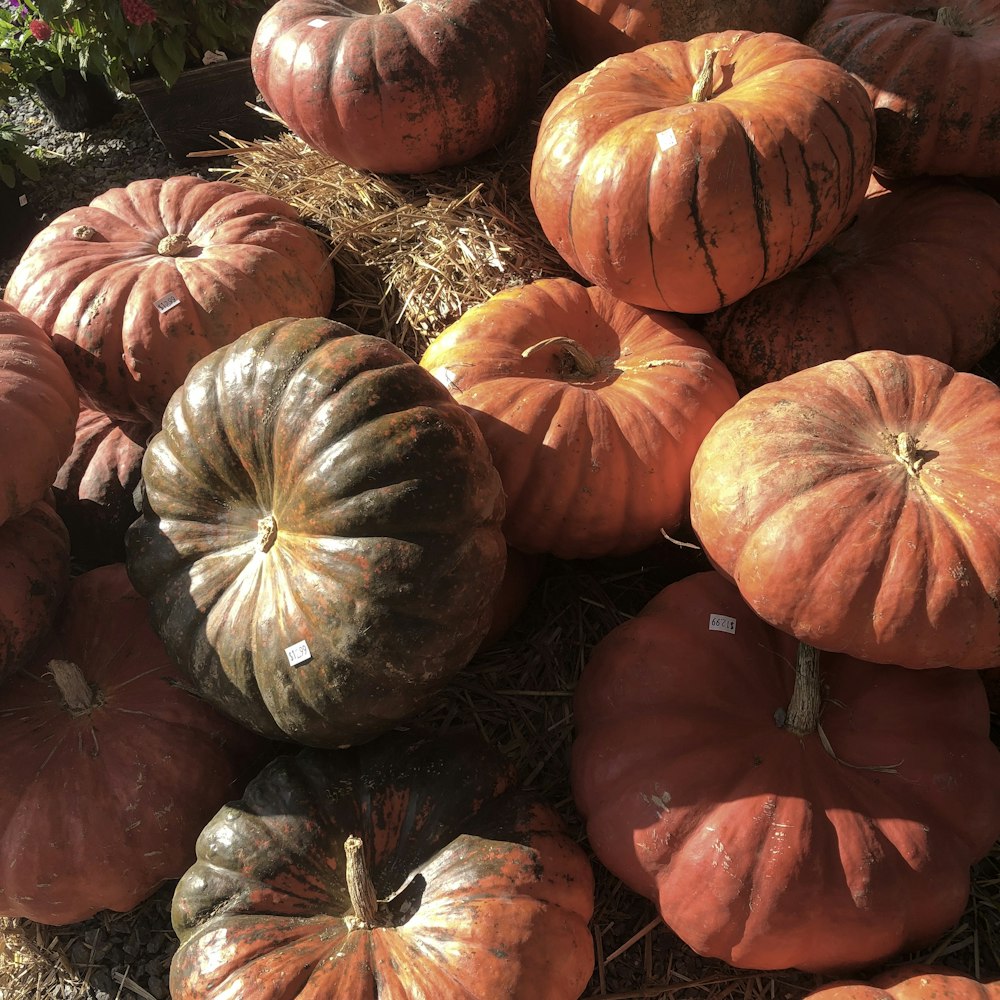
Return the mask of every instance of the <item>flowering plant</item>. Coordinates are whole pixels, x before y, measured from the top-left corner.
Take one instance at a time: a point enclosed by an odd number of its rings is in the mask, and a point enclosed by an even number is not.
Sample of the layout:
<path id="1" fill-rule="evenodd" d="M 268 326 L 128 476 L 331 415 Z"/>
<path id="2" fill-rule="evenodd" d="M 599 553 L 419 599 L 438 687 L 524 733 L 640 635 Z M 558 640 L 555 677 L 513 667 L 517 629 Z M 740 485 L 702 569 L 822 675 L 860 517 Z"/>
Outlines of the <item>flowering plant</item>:
<path id="1" fill-rule="evenodd" d="M 185 68 L 201 65 L 207 52 L 221 52 L 231 57 L 248 55 L 260 16 L 275 0 L 35 0 L 44 19 L 60 19 L 85 25 L 86 35 L 104 67 L 105 76 L 120 90 L 129 92 L 131 79 L 155 73 L 170 87 Z"/>
<path id="2" fill-rule="evenodd" d="M 82 21 L 57 14 L 51 18 L 43 16 L 39 0 L 0 0 L 0 97 L 34 84 L 43 77 L 50 79 L 59 94 L 65 93 L 65 72 L 75 70 L 103 75 L 105 69 Z"/>

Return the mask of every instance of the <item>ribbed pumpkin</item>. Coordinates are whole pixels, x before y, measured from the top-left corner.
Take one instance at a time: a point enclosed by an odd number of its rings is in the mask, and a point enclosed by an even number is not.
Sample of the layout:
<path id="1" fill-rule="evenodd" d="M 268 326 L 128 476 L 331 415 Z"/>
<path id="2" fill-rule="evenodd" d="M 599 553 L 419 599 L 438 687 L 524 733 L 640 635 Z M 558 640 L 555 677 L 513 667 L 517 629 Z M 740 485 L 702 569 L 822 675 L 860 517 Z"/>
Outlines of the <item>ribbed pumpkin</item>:
<path id="1" fill-rule="evenodd" d="M 310 146 L 354 167 L 385 173 L 420 173 L 466 161 L 494 145 L 527 114 L 540 82 L 546 46 L 546 22 L 541 0 L 420 0 L 279 0 L 261 18 L 250 54 L 254 77 L 268 105 Z"/>
<path id="2" fill-rule="evenodd" d="M 43 497 L 51 485 L 60 466 L 70 452 L 79 405 L 77 390 L 65 365 L 39 327 L 0 299 L 0 526 L 12 517 L 22 514 Z"/>
<path id="3" fill-rule="evenodd" d="M 664 40 L 686 40 L 705 33 L 736 28 L 756 32 L 777 32 L 798 39 L 819 13 L 823 0 L 549 0 L 549 16 L 556 34 L 572 54 L 588 68 L 609 57 Z"/>
<path id="4" fill-rule="evenodd" d="M 593 877 L 585 853 L 569 838 L 554 810 L 515 785 L 512 767 L 476 735 L 457 732 L 436 737 L 394 735 L 355 751 L 308 751 L 274 760 L 249 786 L 243 798 L 222 808 L 198 839 L 197 860 L 176 886 L 171 919 L 181 943 L 171 965 L 170 987 L 173 1000 L 219 1000 L 239 996 L 261 1000 L 303 1000 L 320 997 L 342 1000 L 408 1000 L 577 1000 L 593 970 L 593 945 L 587 925 L 593 909 Z"/>
<path id="5" fill-rule="evenodd" d="M 1000 832 L 1000 750 L 990 741 L 990 718 L 982 683 L 973 671 L 920 671 L 867 663 L 801 646 L 754 615 L 731 584 L 712 571 L 687 578 L 661 591 L 637 616 L 608 634 L 592 652 L 576 692 L 571 780 L 575 802 L 586 820 L 588 839 L 597 857 L 632 889 L 656 902 L 666 924 L 696 952 L 745 968 L 837 972 L 881 961 L 905 949 L 929 944 L 956 922 L 967 905 L 971 864 L 988 853 Z"/>
<path id="6" fill-rule="evenodd" d="M 324 747 L 368 740 L 426 703 L 441 684 L 470 660 L 488 628 L 505 561 L 502 490 L 482 437 L 473 421 L 440 384 L 392 344 L 330 321 L 284 319 L 259 327 L 198 363 L 165 411 L 162 430 L 150 441 L 143 462 L 144 510 L 126 538 L 130 577 L 151 603 L 154 627 L 205 699 L 259 733 Z"/>
<path id="7" fill-rule="evenodd" d="M 855 76 L 865 87 L 874 106 L 877 126 L 876 170 L 887 175 L 908 176 L 928 174 L 986 177 L 1000 175 L 1000 89 L 996 70 L 1000 59 L 1000 4 L 995 0 L 948 0 L 942 3 L 924 3 L 919 0 L 831 0 L 805 37 L 808 43 Z"/>
<path id="8" fill-rule="evenodd" d="M 130 586 L 123 565 L 102 567 L 75 578 L 50 639 L 26 667 L 0 687 L 0 765 L 8 778 L 0 786 L 0 915 L 61 925 L 82 920 L 105 908 L 128 912 L 166 879 L 178 877 L 189 863 L 199 830 L 259 761 L 260 741 L 224 718 L 187 690 L 148 623 L 148 607 Z"/>
<path id="9" fill-rule="evenodd" d="M 844 652 L 860 659 L 906 666 L 982 668 L 1000 664 L 1000 523 L 996 517 L 1000 466 L 1000 390 L 993 382 L 924 357 L 874 350 L 820 365 L 753 390 L 722 416 L 704 440 L 692 468 L 691 522 L 711 562 L 734 582 L 756 613 L 777 627 L 822 649 Z"/>
<path id="10" fill-rule="evenodd" d="M 907 965 L 884 971 L 866 981 L 843 981 L 829 984 L 808 994 L 806 1000 L 1000 1000 L 1000 982 L 982 983 L 954 969 L 943 966 Z"/>
<path id="11" fill-rule="evenodd" d="M 53 486 L 56 508 L 69 530 L 74 560 L 89 568 L 125 560 L 125 530 L 137 517 L 134 495 L 141 476 L 141 464 L 147 438 L 152 434 L 152 427 L 147 422 L 118 420 L 100 411 L 83 407 L 78 417 L 73 450 L 58 472 Z"/>
<path id="12" fill-rule="evenodd" d="M 729 31 L 649 45 L 607 60 L 561 89 L 544 114 L 531 167 L 531 200 L 546 236 L 575 271 L 625 301 L 644 307 L 694 313 L 713 311 L 794 269 L 831 240 L 858 210 L 870 178 L 874 145 L 874 117 L 869 99 L 858 81 L 808 47 L 778 34 Z"/>
<path id="13" fill-rule="evenodd" d="M 0 681 L 22 664 L 49 630 L 70 579 L 70 539 L 66 528 L 47 498 L 35 504 L 22 514 L 0 524 Z"/>
<path id="14" fill-rule="evenodd" d="M 653 544 L 687 516 L 691 461 L 709 427 L 738 397 L 731 377 L 702 338 L 679 317 L 637 309 L 601 290 L 556 277 L 501 292 L 465 314 L 431 343 L 421 361 L 476 418 L 503 482 L 508 508 L 503 530 L 512 546 L 527 552 L 548 552 L 563 558 L 585 558 L 634 552 Z"/>
<path id="15" fill-rule="evenodd" d="M 88 402 L 114 416 L 158 420 L 167 401 L 196 361 L 261 323 L 286 316 L 326 316 L 332 304 L 334 280 L 326 249 L 319 237 L 299 221 L 293 209 L 279 199 L 242 189 L 235 184 L 177 175 L 167 180 L 142 180 L 103 193 L 86 206 L 63 213 L 32 241 L 10 278 L 4 297 L 48 333 Z"/>
<path id="16" fill-rule="evenodd" d="M 824 362 L 875 348 L 928 356 L 963 370 L 970 369 L 1000 341 L 1000 205 L 980 190 L 943 181 L 915 182 L 887 190 L 874 179 L 853 223 L 800 268 L 709 317 L 702 330 L 743 388 L 750 388 Z"/>

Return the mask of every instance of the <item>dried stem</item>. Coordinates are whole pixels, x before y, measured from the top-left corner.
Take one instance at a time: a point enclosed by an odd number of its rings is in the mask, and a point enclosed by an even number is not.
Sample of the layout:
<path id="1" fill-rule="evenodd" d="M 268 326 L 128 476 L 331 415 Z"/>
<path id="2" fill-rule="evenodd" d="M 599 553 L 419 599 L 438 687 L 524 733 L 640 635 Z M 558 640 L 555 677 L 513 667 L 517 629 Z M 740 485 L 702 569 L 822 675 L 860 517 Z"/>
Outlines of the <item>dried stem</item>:
<path id="1" fill-rule="evenodd" d="M 375 890 L 365 862 L 363 843 L 359 837 L 351 835 L 345 842 L 346 864 L 346 882 L 355 917 L 361 927 L 370 929 L 377 926 L 377 918 L 378 904 Z"/>
<path id="2" fill-rule="evenodd" d="M 559 347 L 562 353 L 562 357 L 569 362 L 566 374 L 577 374 L 585 378 L 592 378 L 598 374 L 599 366 L 591 354 L 577 342 L 568 337 L 552 337 L 537 343 L 522 351 L 522 357 L 527 358 L 536 352 L 548 347 Z"/>
<path id="3" fill-rule="evenodd" d="M 703 65 L 693 87 L 690 99 L 692 103 L 699 103 L 712 99 L 712 84 L 715 60 L 720 50 L 714 49 L 705 50 Z"/>
<path id="4" fill-rule="evenodd" d="M 52 675 L 67 708 L 71 715 L 77 716 L 86 714 L 99 704 L 94 692 L 78 666 L 70 661 L 53 660 L 48 663 L 48 670 Z"/>
<path id="5" fill-rule="evenodd" d="M 157 245 L 157 253 L 162 256 L 174 257 L 179 256 L 185 252 L 191 245 L 190 239 L 185 234 L 171 234 L 162 238 Z"/>
<path id="6" fill-rule="evenodd" d="M 797 654 L 795 682 L 791 699 L 786 713 L 783 727 L 798 736 L 810 735 L 816 731 L 821 709 L 821 697 L 819 663 L 819 653 L 815 648 L 805 643 L 799 643 Z"/>

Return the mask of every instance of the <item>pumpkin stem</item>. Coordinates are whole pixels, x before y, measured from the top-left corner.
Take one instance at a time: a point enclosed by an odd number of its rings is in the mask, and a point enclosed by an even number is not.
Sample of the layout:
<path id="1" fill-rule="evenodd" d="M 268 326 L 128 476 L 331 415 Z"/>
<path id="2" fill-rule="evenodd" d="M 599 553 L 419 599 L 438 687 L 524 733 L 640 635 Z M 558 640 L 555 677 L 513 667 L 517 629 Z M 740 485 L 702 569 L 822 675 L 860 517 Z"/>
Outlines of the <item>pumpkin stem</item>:
<path id="1" fill-rule="evenodd" d="M 690 99 L 692 103 L 699 103 L 712 99 L 712 84 L 715 60 L 720 50 L 715 49 L 707 49 L 705 53 L 702 67 L 693 87 Z"/>
<path id="2" fill-rule="evenodd" d="M 258 520 L 258 532 L 256 540 L 258 551 L 265 553 L 271 549 L 277 537 L 278 529 L 274 515 L 270 514 Z"/>
<path id="3" fill-rule="evenodd" d="M 822 702 L 821 695 L 819 665 L 819 653 L 815 648 L 805 643 L 799 643 L 795 670 L 796 674 L 791 700 L 784 717 L 783 727 L 798 736 L 807 736 L 816 731 Z"/>
<path id="4" fill-rule="evenodd" d="M 91 241 L 98 235 L 97 230 L 90 226 L 86 225 L 81 225 L 74 228 L 71 235 L 76 239 L 84 241 Z"/>
<path id="5" fill-rule="evenodd" d="M 65 706 L 72 716 L 84 715 L 100 705 L 101 701 L 92 688 L 77 665 L 69 661 L 53 660 L 48 663 L 48 672 L 52 674 Z"/>
<path id="6" fill-rule="evenodd" d="M 956 35 L 962 37 L 971 37 L 973 34 L 972 27 L 963 21 L 957 8 L 945 6 L 945 7 L 938 8 L 935 19 L 936 23 L 951 30 Z"/>
<path id="7" fill-rule="evenodd" d="M 537 343 L 522 351 L 522 357 L 527 358 L 536 352 L 547 347 L 555 346 L 561 348 L 561 376 L 568 377 L 579 376 L 585 378 L 594 378 L 600 370 L 598 364 L 591 354 L 577 342 L 568 337 L 552 337 Z"/>
<path id="8" fill-rule="evenodd" d="M 893 457 L 905 467 L 910 475 L 915 477 L 919 475 L 919 471 L 925 463 L 926 457 L 920 454 L 916 440 L 908 431 L 897 434 L 894 441 L 895 447 Z"/>
<path id="9" fill-rule="evenodd" d="M 359 837 L 352 835 L 345 840 L 346 868 L 346 880 L 349 896 L 353 909 L 353 914 L 359 926 L 369 929 L 378 925 L 377 918 L 378 904 L 375 890 L 364 857 L 363 841 Z"/>
<path id="10" fill-rule="evenodd" d="M 183 234 L 171 234 L 162 238 L 157 245 L 157 253 L 162 256 L 175 257 L 181 255 L 191 246 L 191 242 L 187 235 Z"/>
<path id="11" fill-rule="evenodd" d="M 391 14 L 396 12 L 401 6 L 396 0 L 378 0 L 378 6 L 381 14 Z"/>

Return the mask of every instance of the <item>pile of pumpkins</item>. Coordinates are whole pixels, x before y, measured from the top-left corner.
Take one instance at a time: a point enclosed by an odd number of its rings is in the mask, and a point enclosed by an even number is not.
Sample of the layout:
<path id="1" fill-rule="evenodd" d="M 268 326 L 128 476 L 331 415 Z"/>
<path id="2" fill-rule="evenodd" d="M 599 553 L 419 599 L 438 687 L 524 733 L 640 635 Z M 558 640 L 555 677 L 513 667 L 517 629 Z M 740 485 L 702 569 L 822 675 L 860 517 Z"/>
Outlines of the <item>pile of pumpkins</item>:
<path id="1" fill-rule="evenodd" d="M 544 234 L 586 282 L 547 278 L 496 294 L 439 335 L 419 360 L 333 320 L 335 281 L 323 241 L 279 199 L 193 176 L 133 183 L 60 216 L 28 246 L 0 301 L 0 758 L 19 779 L 0 790 L 0 914 L 62 924 L 133 905 L 174 877 L 174 1000 L 408 997 L 575 1000 L 593 974 L 594 879 L 588 858 L 547 803 L 519 787 L 511 763 L 475 735 L 399 731 L 527 600 L 531 559 L 627 556 L 690 524 L 714 569 L 674 583 L 596 646 L 577 686 L 570 784 L 594 854 L 698 953 L 752 969 L 862 970 L 932 941 L 956 922 L 967 901 L 970 868 L 1000 837 L 1000 759 L 980 671 L 1000 665 L 1000 388 L 968 370 L 1000 341 L 1000 203 L 960 176 L 1000 177 L 1000 102 L 973 79 L 983 50 L 1000 49 L 1000 4 L 960 0 L 929 18 L 888 1 L 775 4 L 715 4 L 742 26 L 658 22 L 670 4 L 551 0 L 551 25 L 588 69 L 557 94 L 542 119 L 531 169 L 531 198 Z M 263 18 L 253 50 L 254 72 L 265 99 L 307 143 L 364 170 L 420 173 L 469 160 L 523 121 L 538 85 L 548 29 L 540 0 L 383 0 L 363 14 L 329 0 L 279 0 Z M 915 968 L 818 992 L 824 999 L 998 996 L 958 973 Z"/>

